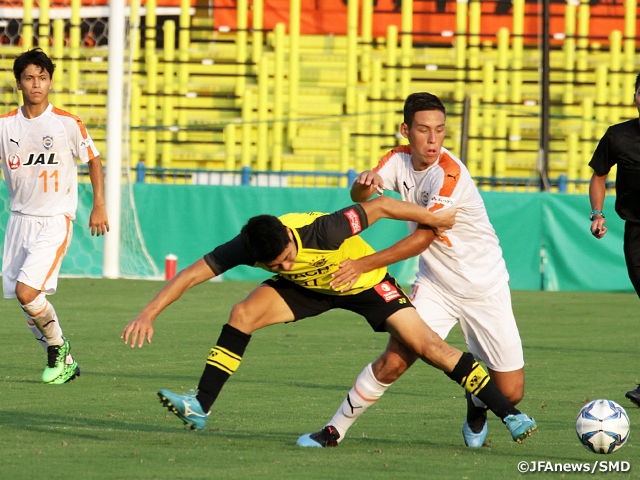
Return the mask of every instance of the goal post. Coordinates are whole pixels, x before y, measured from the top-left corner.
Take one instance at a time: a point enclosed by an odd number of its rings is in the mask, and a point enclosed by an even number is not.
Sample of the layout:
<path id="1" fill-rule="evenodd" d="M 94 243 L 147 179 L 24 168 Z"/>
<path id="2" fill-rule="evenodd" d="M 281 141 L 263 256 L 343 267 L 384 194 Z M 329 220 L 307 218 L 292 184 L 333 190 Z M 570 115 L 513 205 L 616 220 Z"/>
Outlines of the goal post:
<path id="1" fill-rule="evenodd" d="M 123 101 L 124 72 L 125 30 L 125 0 L 109 0 L 108 60 L 107 122 L 106 131 L 106 180 L 105 185 L 106 207 L 110 228 L 110 232 L 105 236 L 104 245 L 103 268 L 103 276 L 107 278 L 118 278 L 120 274 L 120 223 L 122 164 Z"/>

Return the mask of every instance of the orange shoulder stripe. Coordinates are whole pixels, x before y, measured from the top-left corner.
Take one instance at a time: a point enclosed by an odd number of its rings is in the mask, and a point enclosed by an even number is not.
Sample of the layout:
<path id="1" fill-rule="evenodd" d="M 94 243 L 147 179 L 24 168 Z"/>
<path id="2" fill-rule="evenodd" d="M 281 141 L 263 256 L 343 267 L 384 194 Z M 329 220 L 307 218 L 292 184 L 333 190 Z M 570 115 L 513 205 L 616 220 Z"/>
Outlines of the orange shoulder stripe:
<path id="1" fill-rule="evenodd" d="M 411 154 L 411 149 L 410 145 L 403 145 L 396 147 L 383 156 L 376 167 L 372 170 L 377 173 L 389 160 L 394 154 L 399 153 L 404 153 Z"/>
<path id="2" fill-rule="evenodd" d="M 0 115 L 0 118 L 6 118 L 14 116 L 18 114 L 18 109 L 14 109 L 16 110 L 13 110 L 4 114 Z"/>
<path id="3" fill-rule="evenodd" d="M 441 167 L 444 172 L 444 179 L 443 184 L 439 192 L 439 195 L 450 197 L 460 177 L 461 170 L 460 165 L 456 162 L 447 154 L 443 153 L 440 157 L 438 165 Z"/>
<path id="4" fill-rule="evenodd" d="M 87 130 L 82 121 L 79 117 L 54 106 L 51 112 L 57 115 L 73 118 L 76 121 L 81 132 L 82 138 L 86 139 L 88 136 Z"/>

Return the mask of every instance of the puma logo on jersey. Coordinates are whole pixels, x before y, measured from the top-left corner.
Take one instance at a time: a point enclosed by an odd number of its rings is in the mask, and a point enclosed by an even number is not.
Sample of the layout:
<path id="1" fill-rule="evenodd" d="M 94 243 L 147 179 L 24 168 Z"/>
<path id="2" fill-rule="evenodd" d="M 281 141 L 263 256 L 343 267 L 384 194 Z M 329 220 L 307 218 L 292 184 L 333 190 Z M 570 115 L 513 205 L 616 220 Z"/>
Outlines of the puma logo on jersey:
<path id="1" fill-rule="evenodd" d="M 56 152 L 41 152 L 37 153 L 30 153 L 28 157 L 27 162 L 21 165 L 25 167 L 29 166 L 44 165 L 58 165 L 59 162 L 56 158 Z"/>
<path id="2" fill-rule="evenodd" d="M 450 177 L 457 181 L 457 179 L 459 176 L 459 174 L 454 175 L 447 173 L 447 177 Z"/>
<path id="3" fill-rule="evenodd" d="M 406 182 L 403 181 L 403 185 L 407 191 L 408 193 L 412 187 L 413 189 L 413 186 L 409 187 L 406 183 Z"/>
<path id="4" fill-rule="evenodd" d="M 10 138 L 9 140 L 11 140 L 9 141 L 16 144 L 18 148 L 20 147 L 19 142 L 19 140 L 17 141 Z"/>

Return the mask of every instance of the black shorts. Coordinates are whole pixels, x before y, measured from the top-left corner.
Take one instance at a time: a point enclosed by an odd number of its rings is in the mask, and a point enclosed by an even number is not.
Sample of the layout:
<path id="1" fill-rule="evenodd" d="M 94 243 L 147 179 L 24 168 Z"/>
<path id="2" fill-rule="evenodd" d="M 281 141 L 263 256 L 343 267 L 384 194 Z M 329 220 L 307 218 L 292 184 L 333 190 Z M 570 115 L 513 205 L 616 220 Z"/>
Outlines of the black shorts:
<path id="1" fill-rule="evenodd" d="M 262 283 L 275 289 L 291 309 L 294 315 L 295 321 L 309 317 L 315 316 L 335 308 L 352 311 L 363 316 L 375 332 L 385 332 L 385 321 L 394 313 L 405 308 L 413 307 L 412 303 L 399 286 L 394 278 L 387 274 L 380 283 L 371 288 L 357 294 L 347 295 L 340 295 L 324 294 L 309 290 L 279 276 L 275 276 Z"/>

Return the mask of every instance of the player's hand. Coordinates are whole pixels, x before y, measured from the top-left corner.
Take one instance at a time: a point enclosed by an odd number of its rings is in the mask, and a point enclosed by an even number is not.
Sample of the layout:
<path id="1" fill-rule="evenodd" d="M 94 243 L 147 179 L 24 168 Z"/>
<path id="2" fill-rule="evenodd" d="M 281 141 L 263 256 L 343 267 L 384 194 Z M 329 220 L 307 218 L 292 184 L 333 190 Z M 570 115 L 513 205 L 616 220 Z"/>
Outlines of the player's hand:
<path id="1" fill-rule="evenodd" d="M 362 261 L 348 259 L 340 263 L 338 271 L 331 275 L 333 279 L 330 283 L 331 288 L 337 291 L 344 292 L 349 291 L 365 271 Z"/>
<path id="2" fill-rule="evenodd" d="M 131 348 L 134 348 L 137 342 L 140 349 L 143 345 L 145 337 L 148 343 L 151 344 L 154 331 L 151 320 L 139 314 L 135 319 L 130 322 L 125 328 L 121 336 L 126 346 L 128 344 L 131 336 Z"/>
<path id="3" fill-rule="evenodd" d="M 356 178 L 355 182 L 368 187 L 373 187 L 377 189 L 380 194 L 384 191 L 384 182 L 381 176 L 372 170 L 368 170 L 363 172 Z"/>
<path id="4" fill-rule="evenodd" d="M 595 238 L 600 239 L 606 234 L 607 230 L 605 226 L 606 220 L 602 217 L 596 217 L 593 221 L 590 230 L 592 234 Z"/>
<path id="5" fill-rule="evenodd" d="M 455 217 L 458 209 L 450 208 L 442 210 L 436 212 L 436 222 L 432 222 L 431 226 L 435 233 L 439 237 L 443 237 L 446 231 L 452 228 L 455 223 Z"/>
<path id="6" fill-rule="evenodd" d="M 106 234 L 109 230 L 109 226 L 106 209 L 104 206 L 94 206 L 90 215 L 89 227 L 92 236 L 98 236 Z"/>

